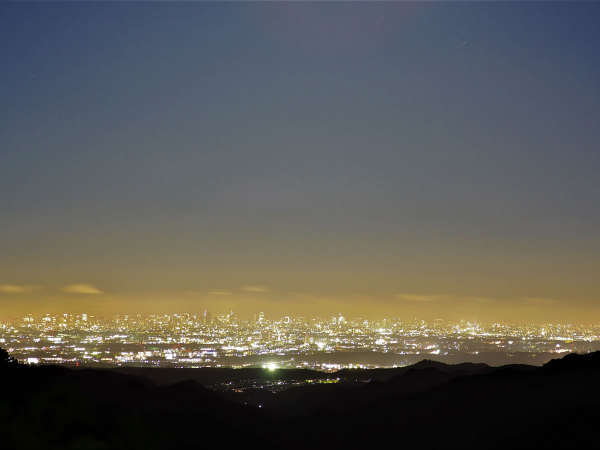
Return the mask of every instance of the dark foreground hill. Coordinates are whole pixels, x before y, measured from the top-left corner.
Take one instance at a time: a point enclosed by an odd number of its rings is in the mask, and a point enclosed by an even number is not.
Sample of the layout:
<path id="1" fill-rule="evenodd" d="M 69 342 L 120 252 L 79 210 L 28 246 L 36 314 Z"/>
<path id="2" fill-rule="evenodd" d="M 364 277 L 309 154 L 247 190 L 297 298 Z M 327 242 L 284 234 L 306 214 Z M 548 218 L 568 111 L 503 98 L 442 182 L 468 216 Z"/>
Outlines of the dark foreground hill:
<path id="1" fill-rule="evenodd" d="M 186 449 L 250 447 L 303 449 L 312 448 L 372 448 L 376 447 L 432 449 L 600 448 L 600 352 L 583 355 L 571 355 L 539 367 L 513 365 L 495 368 L 480 364 L 449 365 L 428 361 L 394 371 L 362 373 L 341 372 L 341 383 L 298 387 L 274 394 L 258 393 L 259 403 L 249 400 L 248 395 L 215 392 L 194 381 L 179 381 L 174 384 L 157 384 L 148 377 L 107 370 L 74 370 L 61 367 L 25 367 L 13 365 L 0 368 L 0 381 L 4 391 L 0 399 L 1 449 Z M 367 374 L 371 382 L 351 382 L 351 378 L 364 378 Z"/>

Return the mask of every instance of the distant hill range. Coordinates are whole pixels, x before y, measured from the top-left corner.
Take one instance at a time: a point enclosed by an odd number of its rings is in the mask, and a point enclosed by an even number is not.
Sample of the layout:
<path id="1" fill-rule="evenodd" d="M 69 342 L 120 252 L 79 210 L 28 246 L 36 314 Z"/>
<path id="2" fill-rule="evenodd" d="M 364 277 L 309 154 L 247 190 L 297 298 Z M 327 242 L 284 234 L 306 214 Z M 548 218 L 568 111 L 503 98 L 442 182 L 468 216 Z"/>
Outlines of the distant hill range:
<path id="1" fill-rule="evenodd" d="M 0 367 L 0 378 L 4 391 L 0 399 L 1 449 L 189 449 L 251 447 L 290 449 L 355 448 L 482 449 L 581 449 L 600 448 L 600 352 L 581 355 L 571 354 L 538 367 L 523 365 L 492 366 L 469 363 L 452 365 L 426 360 L 405 368 L 369 370 L 344 370 L 336 373 L 338 384 L 308 384 L 273 393 L 259 389 L 243 393 L 219 392 L 204 386 L 242 378 L 285 380 L 321 379 L 332 376 L 324 373 L 298 370 L 268 372 L 258 369 L 120 369 L 110 370 L 72 369 L 54 366 L 29 367 L 12 364 Z"/>

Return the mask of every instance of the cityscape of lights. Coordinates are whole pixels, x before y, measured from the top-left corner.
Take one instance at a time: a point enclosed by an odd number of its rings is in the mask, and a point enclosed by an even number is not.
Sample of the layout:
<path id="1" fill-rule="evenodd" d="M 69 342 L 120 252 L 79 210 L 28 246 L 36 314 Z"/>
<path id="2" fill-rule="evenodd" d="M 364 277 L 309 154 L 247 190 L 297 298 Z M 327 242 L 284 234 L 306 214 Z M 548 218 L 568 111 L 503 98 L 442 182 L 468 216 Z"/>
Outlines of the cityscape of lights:
<path id="1" fill-rule="evenodd" d="M 261 367 L 269 371 L 285 368 L 305 368 L 328 371 L 350 368 L 396 367 L 410 364 L 419 359 L 442 359 L 454 355 L 502 354 L 507 355 L 553 355 L 570 352 L 586 352 L 600 350 L 600 325 L 586 326 L 567 324 L 528 324 L 514 325 L 502 323 L 483 324 L 465 321 L 455 323 L 439 320 L 431 322 L 390 318 L 371 320 L 360 318 L 347 319 L 341 314 L 329 318 L 283 317 L 268 320 L 263 313 L 256 314 L 254 320 L 240 320 L 234 312 L 212 315 L 206 310 L 203 314 L 121 315 L 108 319 L 86 314 L 29 315 L 16 320 L 0 322 L 0 345 L 21 362 L 29 364 L 55 364 L 81 366 L 196 367 Z"/>

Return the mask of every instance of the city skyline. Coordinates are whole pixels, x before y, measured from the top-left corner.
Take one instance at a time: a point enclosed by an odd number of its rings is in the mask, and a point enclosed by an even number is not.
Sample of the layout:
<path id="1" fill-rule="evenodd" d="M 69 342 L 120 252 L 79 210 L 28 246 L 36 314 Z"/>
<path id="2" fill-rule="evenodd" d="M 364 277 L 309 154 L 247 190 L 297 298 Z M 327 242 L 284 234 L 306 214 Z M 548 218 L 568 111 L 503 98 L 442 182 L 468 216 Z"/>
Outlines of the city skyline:
<path id="1" fill-rule="evenodd" d="M 586 353 L 600 350 L 600 322 L 584 326 L 566 323 L 486 323 L 438 320 L 430 321 L 391 317 L 375 320 L 337 315 L 330 317 L 307 317 L 289 316 L 270 318 L 260 311 L 250 320 L 244 320 L 233 312 L 214 314 L 206 310 L 200 314 L 139 314 L 99 317 L 88 314 L 28 315 L 12 321 L 0 321 L 0 344 L 22 363 L 33 365 L 42 364 L 58 364 L 75 366 L 200 368 L 204 367 L 261 368 L 272 371 L 278 368 L 302 368 L 329 372 L 344 369 L 367 369 L 408 366 L 425 358 L 447 363 L 478 362 L 497 366 L 503 364 L 543 364 L 561 354 L 577 352 Z"/>

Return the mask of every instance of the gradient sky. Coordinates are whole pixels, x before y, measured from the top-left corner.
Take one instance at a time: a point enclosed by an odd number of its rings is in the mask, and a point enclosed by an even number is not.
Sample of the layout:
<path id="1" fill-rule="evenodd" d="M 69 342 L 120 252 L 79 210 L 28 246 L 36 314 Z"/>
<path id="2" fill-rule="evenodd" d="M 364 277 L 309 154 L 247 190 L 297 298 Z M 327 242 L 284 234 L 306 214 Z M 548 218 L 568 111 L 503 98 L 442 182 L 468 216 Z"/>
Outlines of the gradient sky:
<path id="1" fill-rule="evenodd" d="M 329 3 L 163 4 L 1 3 L 0 10 L 0 314 L 5 315 L 69 310 L 90 312 L 212 310 L 279 313 L 388 315 L 453 318 L 599 321 L 600 309 L 600 3 L 485 3 Z"/>

